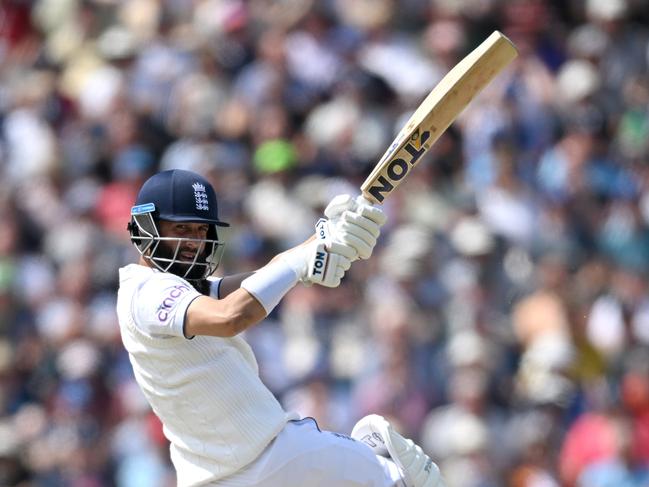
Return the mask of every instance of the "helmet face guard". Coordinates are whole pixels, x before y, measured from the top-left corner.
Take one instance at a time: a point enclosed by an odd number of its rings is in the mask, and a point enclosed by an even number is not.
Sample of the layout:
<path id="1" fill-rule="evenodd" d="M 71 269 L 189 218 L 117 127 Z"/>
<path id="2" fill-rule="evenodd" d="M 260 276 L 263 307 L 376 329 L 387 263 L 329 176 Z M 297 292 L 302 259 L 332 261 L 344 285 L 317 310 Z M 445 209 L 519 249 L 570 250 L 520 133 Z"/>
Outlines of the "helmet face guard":
<path id="1" fill-rule="evenodd" d="M 202 239 L 179 237 L 161 237 L 154 216 L 154 205 L 133 206 L 129 228 L 131 235 L 131 240 L 143 259 L 162 272 L 169 272 L 188 280 L 203 280 L 215 272 L 218 267 L 223 253 L 224 243 L 218 239 L 216 225 L 210 224 L 206 239 Z M 180 254 L 184 242 L 192 242 L 198 245 L 199 250 L 191 260 L 184 260 Z"/>

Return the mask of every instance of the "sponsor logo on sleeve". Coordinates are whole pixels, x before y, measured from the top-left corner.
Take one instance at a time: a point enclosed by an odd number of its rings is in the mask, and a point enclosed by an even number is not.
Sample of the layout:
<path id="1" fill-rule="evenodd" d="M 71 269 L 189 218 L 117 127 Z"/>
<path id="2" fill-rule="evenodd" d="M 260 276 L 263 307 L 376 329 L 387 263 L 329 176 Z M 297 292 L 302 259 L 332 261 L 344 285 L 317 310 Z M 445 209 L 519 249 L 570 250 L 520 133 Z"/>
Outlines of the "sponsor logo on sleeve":
<path id="1" fill-rule="evenodd" d="M 164 298 L 158 308 L 157 313 L 157 317 L 160 322 L 165 322 L 169 317 L 169 313 L 174 307 L 177 303 L 180 298 L 190 289 L 187 285 L 181 284 L 172 287 L 166 294 Z"/>

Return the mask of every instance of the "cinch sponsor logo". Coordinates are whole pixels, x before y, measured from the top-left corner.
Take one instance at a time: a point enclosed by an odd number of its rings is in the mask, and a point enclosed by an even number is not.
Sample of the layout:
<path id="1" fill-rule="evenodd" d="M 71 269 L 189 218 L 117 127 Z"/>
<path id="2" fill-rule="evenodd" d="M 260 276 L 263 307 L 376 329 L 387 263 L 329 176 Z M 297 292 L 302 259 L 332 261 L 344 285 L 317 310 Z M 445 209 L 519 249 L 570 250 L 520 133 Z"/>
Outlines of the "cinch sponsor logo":
<path id="1" fill-rule="evenodd" d="M 407 161 L 402 158 L 395 158 L 388 164 L 383 174 L 380 175 L 368 191 L 379 203 L 385 199 L 385 195 L 390 193 L 396 186 L 408 173 L 416 164 L 422 155 L 426 152 L 427 148 L 425 144 L 430 137 L 430 131 L 425 131 L 421 132 L 416 132 L 410 139 L 403 148 L 409 156 Z"/>
<path id="2" fill-rule="evenodd" d="M 157 319 L 162 322 L 167 320 L 169 315 L 169 311 L 172 309 L 179 297 L 191 289 L 187 285 L 177 285 L 172 287 L 158 308 Z"/>

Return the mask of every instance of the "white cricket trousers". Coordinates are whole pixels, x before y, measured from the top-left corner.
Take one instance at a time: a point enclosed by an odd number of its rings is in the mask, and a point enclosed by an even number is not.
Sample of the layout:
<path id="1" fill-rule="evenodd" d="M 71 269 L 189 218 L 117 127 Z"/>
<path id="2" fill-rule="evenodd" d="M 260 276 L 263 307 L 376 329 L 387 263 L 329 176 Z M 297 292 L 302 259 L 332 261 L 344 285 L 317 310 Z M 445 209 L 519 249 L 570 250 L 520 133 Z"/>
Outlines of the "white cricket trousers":
<path id="1" fill-rule="evenodd" d="M 397 467 L 391 460 L 376 456 L 368 446 L 345 435 L 326 431 L 320 431 L 315 420 L 308 418 L 297 421 L 289 421 L 281 432 L 256 460 L 238 472 L 213 484 L 220 487 L 400 487 L 404 485 Z"/>

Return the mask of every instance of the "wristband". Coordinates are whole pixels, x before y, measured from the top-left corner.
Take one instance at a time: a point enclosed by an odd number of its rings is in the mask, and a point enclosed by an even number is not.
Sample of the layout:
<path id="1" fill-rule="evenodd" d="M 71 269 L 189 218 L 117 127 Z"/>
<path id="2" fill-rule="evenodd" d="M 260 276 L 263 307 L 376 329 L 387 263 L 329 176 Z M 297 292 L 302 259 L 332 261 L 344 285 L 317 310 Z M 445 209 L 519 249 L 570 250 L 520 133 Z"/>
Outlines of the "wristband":
<path id="1" fill-rule="evenodd" d="M 287 292 L 297 284 L 298 280 L 296 273 L 291 267 L 280 259 L 260 269 L 253 274 L 242 281 L 241 286 L 258 300 L 268 314 L 274 309 Z"/>

